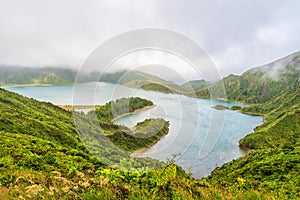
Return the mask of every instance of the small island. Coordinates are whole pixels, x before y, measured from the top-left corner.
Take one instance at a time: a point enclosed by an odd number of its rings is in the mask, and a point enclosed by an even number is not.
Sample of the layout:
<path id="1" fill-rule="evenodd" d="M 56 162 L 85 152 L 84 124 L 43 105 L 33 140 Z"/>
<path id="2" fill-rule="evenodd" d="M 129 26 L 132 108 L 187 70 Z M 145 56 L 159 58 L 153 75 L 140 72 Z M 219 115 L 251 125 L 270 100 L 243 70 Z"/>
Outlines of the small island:
<path id="1" fill-rule="evenodd" d="M 242 107 L 240 106 L 235 106 L 229 107 L 222 105 L 219 104 L 212 107 L 213 108 L 219 110 L 233 110 L 236 111 L 234 110 L 241 111 L 242 109 Z"/>
<path id="2" fill-rule="evenodd" d="M 212 108 L 215 108 L 217 110 L 228 110 L 229 108 L 223 105 L 216 105 Z"/>

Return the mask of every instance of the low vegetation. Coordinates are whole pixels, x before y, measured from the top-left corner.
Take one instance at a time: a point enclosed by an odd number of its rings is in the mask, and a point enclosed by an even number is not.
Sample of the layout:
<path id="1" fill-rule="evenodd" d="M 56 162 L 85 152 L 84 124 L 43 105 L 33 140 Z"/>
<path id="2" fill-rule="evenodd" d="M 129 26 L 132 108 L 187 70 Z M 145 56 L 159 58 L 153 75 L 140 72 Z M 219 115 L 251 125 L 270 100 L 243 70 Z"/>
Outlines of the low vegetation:
<path id="1" fill-rule="evenodd" d="M 266 191 L 261 191 L 252 189 L 234 188 L 229 189 L 209 181 L 194 179 L 180 168 L 174 164 L 172 160 L 163 165 L 156 161 L 149 161 L 157 164 L 156 171 L 145 167 L 137 160 L 124 157 L 119 160 L 119 169 L 109 167 L 94 156 L 98 156 L 88 151 L 79 139 L 74 126 L 71 113 L 51 104 L 40 102 L 0 89 L 1 117 L 1 137 L 0 144 L 1 148 L 0 159 L 0 187 L 2 199 L 16 198 L 33 199 L 98 199 L 194 199 L 212 199 L 216 198 L 237 199 L 244 197 L 276 197 L 283 194 L 270 194 Z M 147 120 L 138 124 L 133 133 L 142 136 L 147 130 L 149 135 L 158 130 L 167 130 L 167 124 L 160 118 L 155 120 Z M 146 129 L 151 123 L 158 124 L 151 130 Z M 95 144 L 100 148 L 102 144 Z M 166 129 L 161 129 L 162 124 Z"/>
<path id="2" fill-rule="evenodd" d="M 116 131 L 112 134 L 108 136 L 112 142 L 122 149 L 126 150 L 127 151 L 132 152 L 136 150 L 149 147 L 156 143 L 156 142 L 160 140 L 161 137 L 167 134 L 168 134 L 169 128 L 169 123 L 164 120 L 160 118 L 156 119 L 146 119 L 145 121 L 138 123 L 134 130 L 135 131 L 121 131 L 123 130 Z"/>
<path id="3" fill-rule="evenodd" d="M 251 150 L 249 154 L 215 169 L 207 178 L 196 180 L 177 166 L 171 158 L 166 164 L 150 159 L 134 159 L 128 154 L 137 149 L 151 145 L 167 132 L 169 123 L 161 119 L 149 119 L 140 123 L 132 130 L 126 127 L 114 124 L 113 120 L 116 116 L 132 112 L 154 103 L 147 100 L 133 98 L 111 102 L 86 115 L 75 113 L 78 118 L 77 122 L 89 131 L 89 139 L 81 133 L 77 133 L 71 112 L 62 109 L 49 103 L 40 102 L 0 89 L 0 149 L 0 199 L 7 199 L 300 199 L 300 193 L 300 148 L 299 143 L 300 132 L 299 61 L 300 57 L 297 52 L 279 74 L 277 78 L 266 76 L 273 65 L 269 65 L 263 68 L 252 69 L 241 76 L 231 75 L 224 79 L 228 99 L 252 104 L 247 107 L 235 107 L 229 108 L 250 114 L 258 114 L 264 116 L 265 123 L 240 141 L 240 145 Z M 205 97 L 209 96 L 208 88 L 201 88 L 197 93 L 198 97 Z M 101 129 L 89 121 L 95 113 Z M 108 158 L 118 164 L 118 168 L 113 166 L 104 158 Z M 111 142 L 120 149 L 108 148 Z M 112 83 L 116 76 L 112 75 L 108 78 Z M 142 73 L 138 77 L 148 80 Z M 150 85 L 152 90 L 156 89 L 157 85 Z M 213 83 L 207 87 L 215 87 Z M 2 81 L 1 85 L 9 82 Z M 1 80 L 8 80 L 8 76 Z"/>

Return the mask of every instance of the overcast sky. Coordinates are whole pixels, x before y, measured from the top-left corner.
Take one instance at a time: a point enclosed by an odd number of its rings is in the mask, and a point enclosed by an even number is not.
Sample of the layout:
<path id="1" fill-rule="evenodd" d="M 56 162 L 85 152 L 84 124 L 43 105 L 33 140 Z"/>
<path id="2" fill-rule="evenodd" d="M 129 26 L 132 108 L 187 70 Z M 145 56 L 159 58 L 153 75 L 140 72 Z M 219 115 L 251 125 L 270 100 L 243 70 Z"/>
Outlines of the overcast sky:
<path id="1" fill-rule="evenodd" d="M 79 67 L 94 49 L 109 38 L 120 33 L 134 29 L 148 27 L 169 29 L 183 34 L 191 38 L 207 51 L 208 55 L 212 58 L 222 76 L 228 75 L 230 73 L 240 74 L 251 67 L 261 65 L 294 52 L 300 50 L 300 0 L 294 0 L 285 1 L 279 0 L 194 0 L 71 0 L 67 1 L 57 0 L 0 0 L 0 63 L 5 64 L 38 66 L 53 65 L 66 65 L 74 67 Z"/>

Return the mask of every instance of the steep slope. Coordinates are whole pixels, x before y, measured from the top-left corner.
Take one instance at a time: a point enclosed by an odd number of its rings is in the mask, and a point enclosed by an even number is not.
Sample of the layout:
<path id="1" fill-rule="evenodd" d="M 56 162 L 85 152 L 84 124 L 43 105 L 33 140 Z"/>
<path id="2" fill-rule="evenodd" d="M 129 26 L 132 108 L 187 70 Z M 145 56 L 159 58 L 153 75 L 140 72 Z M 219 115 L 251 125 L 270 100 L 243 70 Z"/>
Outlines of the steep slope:
<path id="1" fill-rule="evenodd" d="M 288 90 L 292 91 L 299 86 L 300 80 L 300 52 L 297 52 L 279 60 L 273 62 L 267 65 L 262 66 L 251 69 L 244 73 L 240 76 L 236 75 L 230 75 L 221 80 L 224 84 L 226 91 L 227 99 L 230 100 L 249 103 L 262 103 L 275 98 L 279 96 L 284 92 Z M 197 97 L 209 97 L 209 93 L 208 88 L 197 91 Z M 213 87 L 216 91 L 219 87 L 218 84 L 220 83 L 216 83 L 208 87 Z"/>
<path id="2" fill-rule="evenodd" d="M 291 199 L 296 199 L 300 198 L 300 128 L 300 93 L 298 88 L 293 91 L 289 91 L 284 93 L 278 97 L 265 103 L 243 108 L 242 111 L 263 113 L 265 117 L 265 123 L 257 127 L 254 132 L 248 135 L 240 141 L 240 145 L 247 148 L 254 149 L 248 154 L 236 160 L 226 164 L 221 167 L 214 170 L 208 178 L 207 181 L 213 184 L 217 184 L 222 187 L 235 188 L 250 188 L 262 190 L 272 193 L 281 194 L 280 200 L 286 195 Z"/>
<path id="3" fill-rule="evenodd" d="M 55 106 L 50 103 L 42 103 L 37 101 L 33 99 L 25 98 L 20 95 L 0 89 L 0 105 L 1 109 L 0 116 L 0 131 L 3 131 L 11 133 L 20 133 L 35 136 L 40 138 L 58 143 L 66 146 L 75 147 L 79 144 L 79 138 L 76 132 L 72 118 L 72 114 L 61 109 Z"/>
<path id="4" fill-rule="evenodd" d="M 251 188 L 279 194 L 281 200 L 286 194 L 289 199 L 296 199 L 300 198 L 300 141 L 300 53 L 298 52 L 267 65 L 251 69 L 240 76 L 231 75 L 223 79 L 227 94 L 227 99 L 252 103 L 252 105 L 238 109 L 243 113 L 247 113 L 264 115 L 264 124 L 256 127 L 254 132 L 241 139 L 240 144 L 243 148 L 253 149 L 250 153 L 236 160 L 226 164 L 219 168 L 215 169 L 207 179 L 208 183 L 230 188 Z M 207 89 L 199 91 L 199 95 L 207 95 Z M 216 88 L 216 85 L 211 86 Z"/>
<path id="5" fill-rule="evenodd" d="M 284 93 L 278 97 L 263 104 L 256 105 L 243 108 L 242 111 L 244 110 L 252 112 L 259 110 L 260 114 L 264 114 L 265 123 L 262 125 L 256 128 L 254 133 L 248 135 L 240 141 L 240 144 L 249 148 L 253 148 L 257 149 L 273 147 L 288 147 L 295 146 L 299 142 L 300 136 L 300 88 L 294 91 L 289 91 Z"/>
<path id="6" fill-rule="evenodd" d="M 292 147 L 288 149 L 276 148 L 272 148 L 253 151 L 246 155 L 236 160 L 223 165 L 214 170 L 206 180 L 212 184 L 216 184 L 220 187 L 233 188 L 239 188 L 242 190 L 252 189 L 266 192 L 270 194 L 277 194 L 279 199 L 300 199 L 300 178 L 299 173 L 300 165 L 299 161 L 300 155 L 299 143 L 296 147 Z"/>
<path id="7" fill-rule="evenodd" d="M 299 171 L 300 167 L 299 130 L 300 119 L 299 104 L 299 52 L 289 57 L 286 62 L 280 61 L 280 66 L 275 64 L 249 71 L 240 76 L 232 75 L 226 78 L 225 85 L 229 90 L 228 96 L 234 100 L 257 103 L 249 107 L 242 108 L 241 112 L 249 112 L 265 115 L 265 123 L 254 130 L 256 131 L 241 140 L 241 145 L 253 149 L 250 153 L 217 169 L 206 179 L 198 181 L 185 174 L 181 168 L 173 164 L 171 159 L 167 165 L 161 169 L 150 172 L 146 171 L 131 171 L 127 169 L 133 166 L 140 166 L 139 162 L 125 159 L 121 161 L 122 170 L 116 170 L 102 167 L 102 163 L 95 159 L 84 147 L 76 135 L 70 113 L 62 110 L 48 103 L 41 103 L 4 90 L 0 90 L 1 115 L 0 122 L 1 127 L 0 180 L 0 197 L 13 198 L 38 199 L 42 197 L 50 199 L 66 198 L 101 199 L 220 199 L 300 199 L 300 180 Z M 86 128 L 91 130 L 97 139 L 97 132 L 89 123 Z M 207 95 L 207 90 L 199 90 L 199 95 Z M 101 148 L 101 144 L 91 143 L 97 150 Z"/>
<path id="8" fill-rule="evenodd" d="M 237 187 L 229 188 L 203 180 L 199 181 L 192 178 L 187 174 L 171 160 L 161 169 L 150 171 L 145 168 L 138 170 L 131 170 L 132 166 L 142 167 L 141 162 L 131 159 L 121 159 L 119 170 L 106 167 L 87 151 L 78 138 L 70 112 L 65 111 L 49 103 L 43 103 L 0 89 L 1 116 L 0 120 L 0 149 L 0 195 L 1 199 L 119 199 L 217 199 L 265 198 L 279 198 L 278 194 L 273 194 L 267 191 L 254 190 L 250 188 L 242 189 Z M 136 129 L 137 135 L 145 131 L 142 127 Z M 101 149 L 102 144 L 93 143 L 95 149 Z M 87 128 L 93 131 L 92 124 L 86 124 Z"/>

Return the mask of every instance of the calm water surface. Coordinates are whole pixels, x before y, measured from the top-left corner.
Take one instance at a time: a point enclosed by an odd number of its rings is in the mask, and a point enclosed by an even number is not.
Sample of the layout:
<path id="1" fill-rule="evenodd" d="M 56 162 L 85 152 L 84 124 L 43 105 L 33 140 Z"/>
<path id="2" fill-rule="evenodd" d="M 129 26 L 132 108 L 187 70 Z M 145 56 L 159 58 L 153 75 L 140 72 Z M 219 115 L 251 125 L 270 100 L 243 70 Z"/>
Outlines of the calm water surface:
<path id="1" fill-rule="evenodd" d="M 152 108 L 133 115 L 128 115 L 118 119 L 116 123 L 125 125 L 132 128 L 138 122 L 142 121 L 147 118 L 154 118 L 161 117 L 170 122 L 170 132 L 157 143 L 139 156 L 142 157 L 150 157 L 164 161 L 168 159 L 173 158 L 173 154 L 180 155 L 175 158 L 177 164 L 183 167 L 186 171 L 190 170 L 197 179 L 208 175 L 214 168 L 239 157 L 245 154 L 238 148 L 238 141 L 246 135 L 252 132 L 255 127 L 262 123 L 262 117 L 256 116 L 245 115 L 235 111 L 222 111 L 213 109 L 212 105 L 221 104 L 226 106 L 239 105 L 238 103 L 230 102 L 225 102 L 207 99 L 199 99 L 188 97 L 181 95 L 160 93 L 124 87 L 119 85 L 106 83 L 88 83 L 76 86 L 76 92 L 73 96 L 73 86 L 35 86 L 7 88 L 8 90 L 42 101 L 50 102 L 54 104 L 83 105 L 100 105 L 112 100 L 124 97 L 136 96 L 149 99 L 156 105 Z"/>

